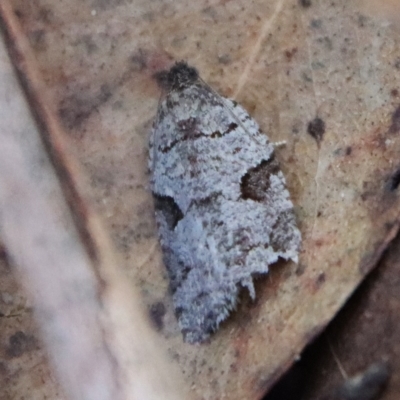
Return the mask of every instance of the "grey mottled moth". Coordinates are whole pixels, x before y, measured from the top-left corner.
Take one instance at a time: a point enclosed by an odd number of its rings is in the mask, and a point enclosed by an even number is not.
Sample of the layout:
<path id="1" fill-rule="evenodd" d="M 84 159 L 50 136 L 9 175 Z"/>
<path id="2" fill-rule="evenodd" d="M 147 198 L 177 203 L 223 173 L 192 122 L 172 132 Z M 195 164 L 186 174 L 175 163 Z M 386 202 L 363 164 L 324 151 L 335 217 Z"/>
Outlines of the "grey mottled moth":
<path id="1" fill-rule="evenodd" d="M 183 62 L 178 62 L 169 70 L 158 74 L 158 80 L 164 92 L 151 133 L 150 152 L 151 187 L 155 199 L 156 217 L 165 264 L 168 271 L 175 310 L 185 341 L 195 343 L 205 341 L 236 306 L 239 291 L 243 287 L 247 288 L 251 297 L 255 297 L 253 276 L 268 273 L 269 266 L 281 258 L 297 262 L 301 239 L 285 180 L 274 154 L 274 146 L 265 134 L 261 132 L 257 124 L 240 105 L 219 95 L 199 78 L 197 70 Z"/>

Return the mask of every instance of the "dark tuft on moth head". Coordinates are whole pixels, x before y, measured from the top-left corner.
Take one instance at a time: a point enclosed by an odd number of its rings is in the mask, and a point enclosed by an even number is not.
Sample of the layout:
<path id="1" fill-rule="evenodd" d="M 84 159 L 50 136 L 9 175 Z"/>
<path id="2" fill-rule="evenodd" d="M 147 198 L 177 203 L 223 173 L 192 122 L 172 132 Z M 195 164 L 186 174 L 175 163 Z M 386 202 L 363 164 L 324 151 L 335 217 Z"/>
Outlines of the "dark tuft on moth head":
<path id="1" fill-rule="evenodd" d="M 176 63 L 169 71 L 162 71 L 156 74 L 155 77 L 158 83 L 161 88 L 168 91 L 175 90 L 183 90 L 183 89 L 191 86 L 199 77 L 198 71 L 193 67 L 189 66 L 185 61 L 181 61 Z"/>
<path id="2" fill-rule="evenodd" d="M 324 121 L 321 118 L 317 117 L 310 121 L 308 125 L 307 131 L 317 142 L 319 145 L 322 140 L 326 130 L 326 126 Z"/>

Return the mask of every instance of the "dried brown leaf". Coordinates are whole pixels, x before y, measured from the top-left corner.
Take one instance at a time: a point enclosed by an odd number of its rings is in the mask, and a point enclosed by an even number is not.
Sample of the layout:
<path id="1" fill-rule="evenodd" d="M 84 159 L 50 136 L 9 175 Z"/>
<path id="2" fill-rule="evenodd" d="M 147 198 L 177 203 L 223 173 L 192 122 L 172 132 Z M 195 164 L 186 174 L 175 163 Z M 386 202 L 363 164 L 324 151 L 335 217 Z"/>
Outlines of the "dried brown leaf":
<path id="1" fill-rule="evenodd" d="M 277 0 L 272 2 L 258 1 L 189 2 L 105 1 L 56 3 L 40 0 L 28 4 L 21 0 L 12 0 L 13 7 L 35 52 L 47 86 L 56 100 L 59 116 L 68 131 L 74 154 L 85 168 L 90 179 L 92 198 L 109 229 L 132 280 L 131 285 L 140 287 L 143 299 L 149 310 L 166 310 L 156 314 L 156 322 L 173 358 L 179 365 L 196 398 L 259 398 L 293 362 L 306 344 L 322 330 L 373 266 L 398 229 L 400 204 L 398 190 L 400 180 L 399 95 L 400 44 L 398 31 L 386 14 L 375 13 L 361 1 L 310 2 Z M 269 277 L 257 285 L 257 302 L 251 303 L 245 296 L 237 311 L 204 346 L 183 344 L 172 310 L 154 226 L 152 199 L 147 186 L 147 136 L 156 110 L 159 93 L 151 75 L 181 58 L 197 67 L 205 80 L 224 95 L 233 96 L 246 107 L 273 141 L 287 140 L 287 146 L 277 152 L 295 204 L 304 241 L 299 265 L 277 265 Z M 324 122 L 324 130 L 318 129 L 308 129 L 317 118 Z"/>

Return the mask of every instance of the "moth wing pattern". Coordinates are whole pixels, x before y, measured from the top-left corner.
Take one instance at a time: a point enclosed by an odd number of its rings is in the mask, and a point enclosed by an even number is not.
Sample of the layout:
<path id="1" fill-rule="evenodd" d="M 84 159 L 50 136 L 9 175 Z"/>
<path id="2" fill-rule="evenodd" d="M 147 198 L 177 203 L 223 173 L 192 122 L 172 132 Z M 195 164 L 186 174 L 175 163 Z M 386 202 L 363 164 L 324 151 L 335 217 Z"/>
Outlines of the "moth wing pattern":
<path id="1" fill-rule="evenodd" d="M 240 289 L 245 286 L 253 299 L 255 295 L 253 276 L 268 273 L 269 266 L 281 258 L 297 262 L 301 236 L 296 224 L 293 208 L 283 175 L 274 154 L 274 146 L 246 111 L 238 104 L 217 94 L 199 78 L 196 70 L 183 62 L 175 64 L 166 74 L 162 85 L 167 92 L 160 103 L 150 139 L 149 165 L 151 174 L 151 187 L 155 199 L 156 217 L 164 260 L 169 276 L 175 310 L 185 341 L 191 343 L 204 342 L 235 307 Z"/>

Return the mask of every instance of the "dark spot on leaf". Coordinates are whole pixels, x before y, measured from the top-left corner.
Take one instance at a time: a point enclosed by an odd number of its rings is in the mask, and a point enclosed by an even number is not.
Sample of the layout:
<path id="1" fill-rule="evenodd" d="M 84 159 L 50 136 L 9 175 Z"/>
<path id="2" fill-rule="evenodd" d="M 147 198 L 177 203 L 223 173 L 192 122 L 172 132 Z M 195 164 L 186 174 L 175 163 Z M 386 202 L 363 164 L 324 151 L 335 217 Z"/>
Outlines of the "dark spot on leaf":
<path id="1" fill-rule="evenodd" d="M 285 51 L 285 55 L 288 61 L 291 61 L 295 54 L 296 54 L 298 50 L 296 47 L 290 50 L 287 50 Z"/>
<path id="2" fill-rule="evenodd" d="M 358 18 L 358 26 L 362 28 L 365 27 L 368 20 L 366 16 L 362 15 L 359 15 Z"/>
<path id="3" fill-rule="evenodd" d="M 174 229 L 179 221 L 183 218 L 183 214 L 179 207 L 171 197 L 167 196 L 161 196 L 153 193 L 155 201 L 155 207 L 156 211 L 161 212 L 170 230 Z"/>
<path id="4" fill-rule="evenodd" d="M 391 92 L 390 91 L 392 97 L 397 97 L 399 96 L 399 92 L 398 89 L 392 89 Z"/>
<path id="5" fill-rule="evenodd" d="M 311 28 L 316 29 L 318 29 L 322 27 L 322 20 L 320 19 L 313 19 L 310 24 Z"/>
<path id="6" fill-rule="evenodd" d="M 317 278 L 316 281 L 316 283 L 318 287 L 322 285 L 325 281 L 326 280 L 326 276 L 325 273 L 320 273 Z"/>
<path id="7" fill-rule="evenodd" d="M 38 17 L 40 21 L 46 24 L 51 24 L 54 18 L 54 13 L 50 8 L 46 7 L 43 7 L 39 9 Z"/>
<path id="8" fill-rule="evenodd" d="M 99 50 L 99 48 L 92 36 L 88 34 L 84 35 L 83 35 L 81 39 L 79 41 L 84 47 L 88 55 L 94 54 L 95 52 Z"/>
<path id="9" fill-rule="evenodd" d="M 352 151 L 352 147 L 351 146 L 347 146 L 349 147 L 346 147 L 345 153 L 347 156 L 351 155 Z"/>
<path id="10" fill-rule="evenodd" d="M 295 271 L 295 274 L 298 276 L 302 276 L 305 271 L 307 266 L 305 264 L 299 263 Z"/>
<path id="11" fill-rule="evenodd" d="M 218 62 L 225 65 L 230 64 L 232 60 L 231 59 L 230 55 L 226 54 L 222 55 L 218 57 Z"/>
<path id="12" fill-rule="evenodd" d="M 90 115 L 111 98 L 112 94 L 112 88 L 108 84 L 104 84 L 92 94 L 86 93 L 83 90 L 65 98 L 65 99 L 61 101 L 58 112 L 64 126 L 71 130 L 78 128 L 88 119 Z"/>
<path id="13" fill-rule="evenodd" d="M 158 331 L 162 330 L 164 325 L 163 318 L 166 312 L 166 310 L 165 306 L 163 302 L 157 302 L 153 304 L 152 304 L 150 308 L 149 313 L 151 320 L 153 324 Z"/>
<path id="14" fill-rule="evenodd" d="M 147 66 L 148 59 L 148 55 L 146 51 L 140 48 L 136 52 L 132 54 L 129 61 L 130 61 L 132 68 L 132 70 L 136 71 L 140 71 L 144 70 Z"/>
<path id="15" fill-rule="evenodd" d="M 324 133 L 325 133 L 325 123 L 321 118 L 317 117 L 314 120 L 310 121 L 308 125 L 307 132 L 316 140 L 318 144 L 322 141 Z"/>
<path id="16" fill-rule="evenodd" d="M 8 375 L 8 370 L 6 364 L 2 362 L 0 362 L 0 376 L 6 377 L 7 373 Z"/>
<path id="17" fill-rule="evenodd" d="M 20 357 L 24 353 L 28 351 L 34 350 L 38 348 L 37 342 L 34 336 L 28 335 L 21 331 L 18 331 L 9 338 L 9 344 L 7 350 L 7 355 L 12 358 Z"/>
<path id="18" fill-rule="evenodd" d="M 38 29 L 31 32 L 28 37 L 30 42 L 30 43 L 34 49 L 38 51 L 42 51 L 46 49 L 46 31 L 43 29 Z"/>
<path id="19" fill-rule="evenodd" d="M 94 9 L 102 11 L 108 10 L 108 9 L 116 7 L 121 4 L 123 4 L 123 0 L 112 0 L 114 1 L 106 0 L 92 0 L 91 5 Z"/>
<path id="20" fill-rule="evenodd" d="M 14 14 L 18 17 L 16 18 L 22 19 L 24 16 L 23 12 L 20 10 L 16 9 L 14 12 Z"/>
<path id="21" fill-rule="evenodd" d="M 0 243 L 0 260 L 6 261 L 7 265 L 8 263 L 8 259 L 6 250 L 4 246 Z M 7 266 L 8 268 L 8 265 Z"/>
<path id="22" fill-rule="evenodd" d="M 311 0 L 299 0 L 300 7 L 301 6 L 305 8 L 308 8 L 312 5 Z"/>
<path id="23" fill-rule="evenodd" d="M 270 176 L 279 172 L 279 165 L 273 153 L 270 159 L 261 161 L 261 163 L 255 167 L 250 169 L 242 178 L 241 183 L 241 191 L 243 199 L 251 199 L 255 201 L 262 201 L 265 199 L 266 193 L 270 186 Z"/>

